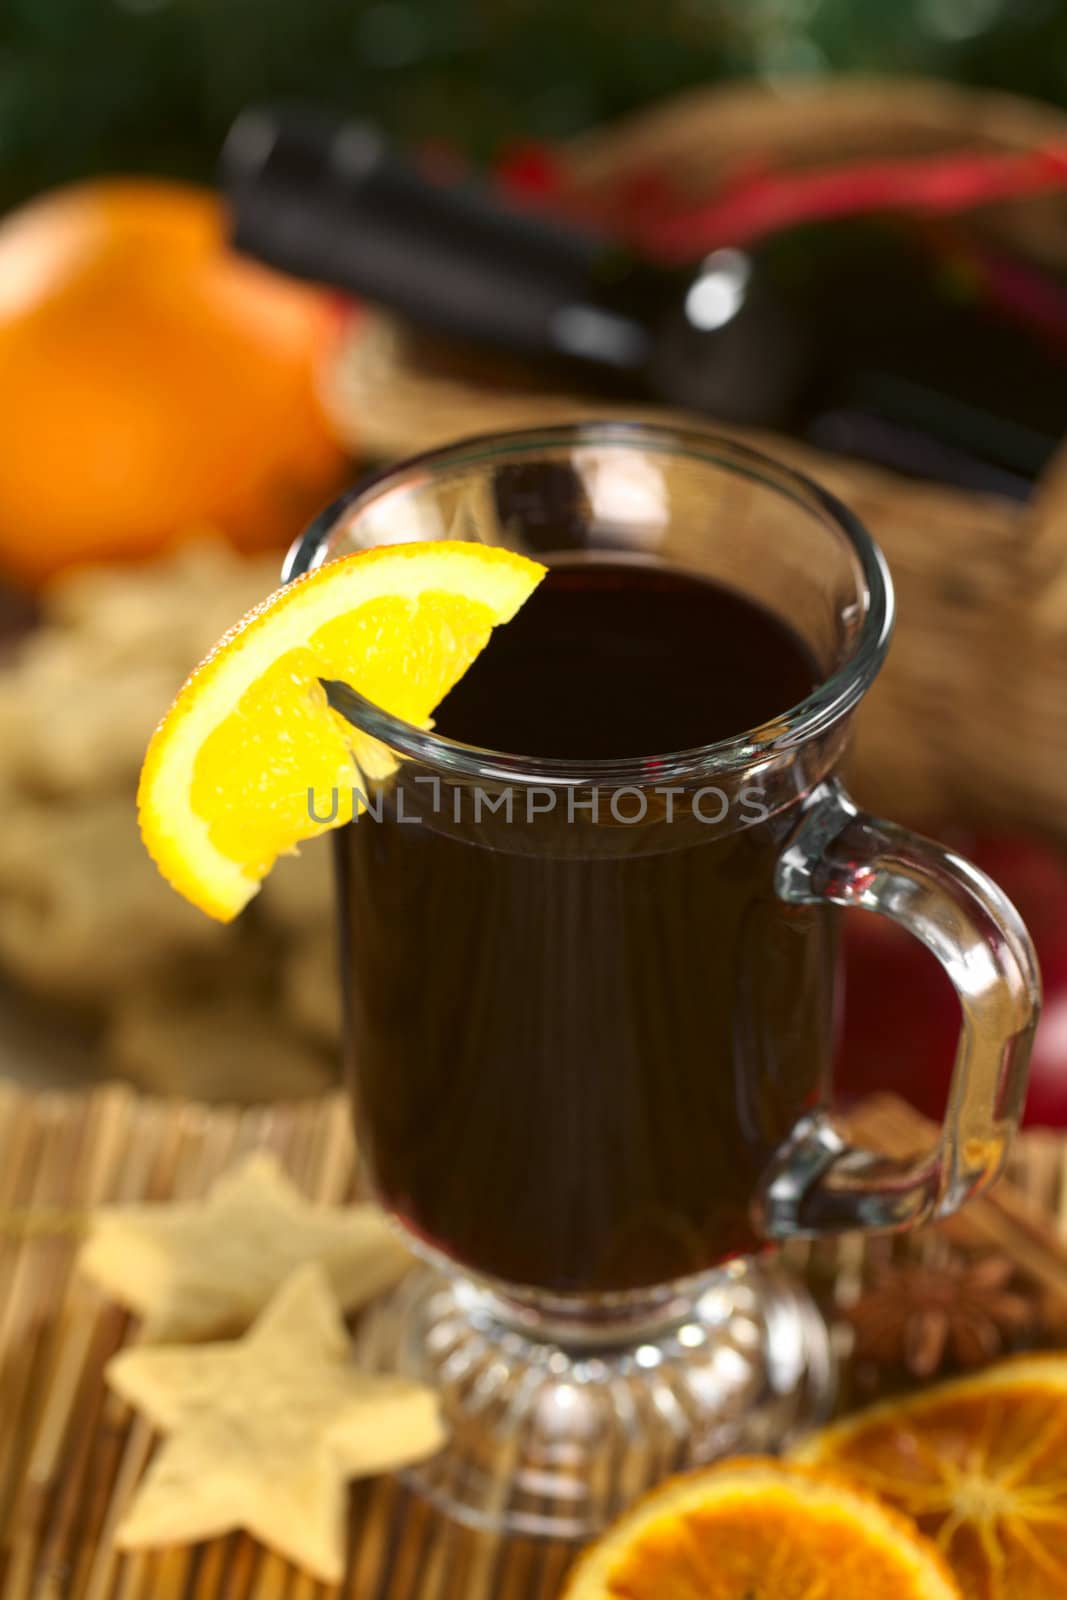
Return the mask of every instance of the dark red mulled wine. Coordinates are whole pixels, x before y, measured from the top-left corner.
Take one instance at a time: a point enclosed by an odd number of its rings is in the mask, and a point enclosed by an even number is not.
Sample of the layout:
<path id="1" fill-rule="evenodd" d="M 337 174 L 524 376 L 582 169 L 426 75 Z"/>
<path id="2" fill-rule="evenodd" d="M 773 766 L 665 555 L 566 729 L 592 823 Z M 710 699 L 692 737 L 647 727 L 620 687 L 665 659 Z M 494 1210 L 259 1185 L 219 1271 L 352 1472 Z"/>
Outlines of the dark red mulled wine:
<path id="1" fill-rule="evenodd" d="M 787 906 L 774 893 L 775 866 L 796 807 L 729 830 L 689 830 L 681 844 L 666 820 L 641 828 L 629 850 L 559 850 L 559 816 L 544 819 L 556 843 L 539 852 L 527 826 L 511 849 L 507 830 L 423 815 L 416 826 L 399 819 L 393 780 L 379 797 L 380 817 L 365 816 L 338 836 L 350 1070 L 363 1149 L 381 1199 L 430 1245 L 480 1275 L 560 1293 L 633 1290 L 695 1273 L 759 1246 L 749 1212 L 763 1172 L 799 1117 L 821 1100 L 831 1024 L 834 914 L 826 907 Z M 554 568 L 514 622 L 503 628 L 437 713 L 436 732 L 489 749 L 575 761 L 660 756 L 734 736 L 786 712 L 812 690 L 819 673 L 807 648 L 782 621 L 733 590 L 654 564 L 591 563 Z"/>

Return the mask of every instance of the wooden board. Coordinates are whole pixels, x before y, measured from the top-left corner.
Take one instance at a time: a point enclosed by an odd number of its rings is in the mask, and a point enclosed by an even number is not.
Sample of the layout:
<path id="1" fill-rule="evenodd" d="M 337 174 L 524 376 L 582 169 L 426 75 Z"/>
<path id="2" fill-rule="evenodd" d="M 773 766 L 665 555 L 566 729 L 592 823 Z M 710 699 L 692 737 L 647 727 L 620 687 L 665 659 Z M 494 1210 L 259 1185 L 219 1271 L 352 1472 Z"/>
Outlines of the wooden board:
<path id="1" fill-rule="evenodd" d="M 101 1374 L 108 1357 L 137 1331 L 124 1315 L 72 1270 L 88 1209 L 99 1202 L 198 1197 L 239 1154 L 259 1145 L 274 1149 L 310 1196 L 338 1203 L 354 1191 L 354 1158 L 345 1105 L 336 1097 L 287 1107 L 231 1110 L 144 1099 L 122 1087 L 106 1086 L 87 1093 L 32 1094 L 0 1082 L 0 1595 L 3 1600 L 327 1600 L 553 1600 L 573 1551 L 541 1541 L 500 1540 L 462 1530 L 432 1512 L 391 1479 L 355 1486 L 351 1498 L 349 1573 L 341 1589 L 320 1586 L 242 1535 L 160 1554 L 120 1556 L 109 1536 L 154 1446 L 151 1431 L 105 1390 Z M 1064 1225 L 1064 1141 L 1050 1134 L 1021 1140 L 1015 1174 L 1045 1212 Z M 855 1239 L 833 1248 L 839 1278 L 854 1273 L 863 1245 Z M 817 1274 L 825 1283 L 831 1260 L 820 1246 Z"/>

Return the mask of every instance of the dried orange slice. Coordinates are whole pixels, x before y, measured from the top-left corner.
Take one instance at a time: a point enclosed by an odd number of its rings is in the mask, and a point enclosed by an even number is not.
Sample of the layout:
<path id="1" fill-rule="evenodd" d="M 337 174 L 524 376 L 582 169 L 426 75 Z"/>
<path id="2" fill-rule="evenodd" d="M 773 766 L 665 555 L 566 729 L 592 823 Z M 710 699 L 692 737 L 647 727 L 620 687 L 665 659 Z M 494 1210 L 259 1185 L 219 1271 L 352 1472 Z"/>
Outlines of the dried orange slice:
<path id="1" fill-rule="evenodd" d="M 737 1458 L 667 1482 L 644 1498 L 580 1559 L 564 1591 L 563 1600 L 960 1600 L 959 1591 L 939 1554 L 906 1519 L 872 1495 L 838 1479 L 769 1458 Z"/>
<path id="2" fill-rule="evenodd" d="M 370 701 L 411 723 L 426 727 L 433 711 L 486 645 L 493 627 L 511 619 L 544 576 L 545 567 L 509 551 L 466 542 L 442 541 L 375 548 L 338 560 L 276 592 L 235 626 L 188 679 L 149 744 L 137 794 L 142 837 L 163 876 L 182 894 L 219 920 L 229 920 L 249 901 L 279 854 L 349 818 L 352 806 L 332 805 L 335 790 L 350 797 L 371 776 L 381 777 L 391 764 L 385 748 L 357 732 L 328 705 L 319 679 L 344 680 Z"/>
<path id="3" fill-rule="evenodd" d="M 945 1555 L 967 1600 L 1047 1600 L 1067 1595 L 1067 1356 L 1018 1357 L 971 1376 L 865 1411 L 813 1436 L 797 1453 L 804 1461 L 847 1474 L 911 1516 Z"/>

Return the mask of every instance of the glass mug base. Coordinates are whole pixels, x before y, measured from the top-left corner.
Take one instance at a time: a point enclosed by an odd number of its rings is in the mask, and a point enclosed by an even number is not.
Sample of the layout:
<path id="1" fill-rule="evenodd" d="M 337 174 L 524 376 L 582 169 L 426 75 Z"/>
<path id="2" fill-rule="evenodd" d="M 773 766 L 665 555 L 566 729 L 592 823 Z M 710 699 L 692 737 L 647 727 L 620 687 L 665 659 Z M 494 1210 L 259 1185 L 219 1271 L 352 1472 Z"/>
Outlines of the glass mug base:
<path id="1" fill-rule="evenodd" d="M 410 1487 L 449 1515 L 481 1530 L 580 1540 L 600 1530 L 640 1494 L 667 1476 L 728 1454 L 773 1451 L 827 1414 L 834 1393 L 834 1368 L 827 1328 L 806 1290 L 774 1262 L 746 1261 L 733 1264 L 670 1300 L 654 1321 L 627 1321 L 609 1343 L 591 1330 L 579 1331 L 564 1344 L 537 1330 L 533 1316 L 512 1317 L 500 1301 L 471 1284 L 420 1267 L 372 1313 L 361 1335 L 360 1354 L 364 1363 L 428 1383 L 439 1395 L 450 1441 L 438 1455 L 402 1475 Z"/>

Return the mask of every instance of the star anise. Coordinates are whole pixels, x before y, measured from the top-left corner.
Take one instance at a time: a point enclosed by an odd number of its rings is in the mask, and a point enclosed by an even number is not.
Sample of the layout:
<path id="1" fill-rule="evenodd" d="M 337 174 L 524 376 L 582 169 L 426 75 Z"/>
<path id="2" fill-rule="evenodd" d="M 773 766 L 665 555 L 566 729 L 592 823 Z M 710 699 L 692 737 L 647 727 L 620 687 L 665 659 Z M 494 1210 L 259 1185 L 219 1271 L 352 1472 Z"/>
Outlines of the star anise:
<path id="1" fill-rule="evenodd" d="M 1036 1318 L 1036 1307 L 1030 1298 L 1010 1285 L 1017 1269 L 1007 1257 L 992 1253 L 979 1259 L 955 1258 L 931 1267 L 915 1261 L 884 1268 L 869 1289 L 844 1313 L 854 1330 L 854 1357 L 885 1367 L 904 1368 L 915 1378 L 928 1378 L 938 1371 L 949 1356 L 960 1367 L 976 1367 L 996 1357 L 1011 1340 L 1026 1330 Z"/>

